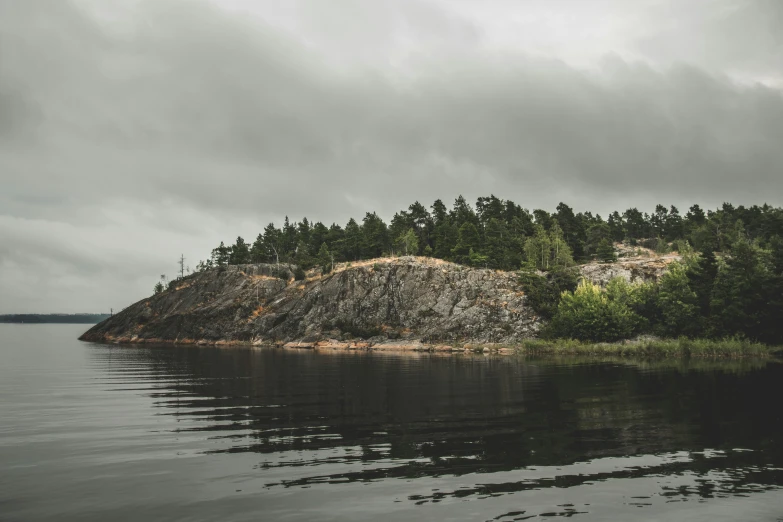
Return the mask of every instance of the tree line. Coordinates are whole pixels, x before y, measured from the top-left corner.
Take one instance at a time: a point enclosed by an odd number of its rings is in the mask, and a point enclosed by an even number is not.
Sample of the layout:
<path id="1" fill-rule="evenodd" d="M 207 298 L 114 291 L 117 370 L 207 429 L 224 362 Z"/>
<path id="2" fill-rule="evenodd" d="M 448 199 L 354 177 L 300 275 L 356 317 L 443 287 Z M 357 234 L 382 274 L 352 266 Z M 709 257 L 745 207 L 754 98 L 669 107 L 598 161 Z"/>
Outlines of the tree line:
<path id="1" fill-rule="evenodd" d="M 657 205 L 651 215 L 632 207 L 622 212 L 614 211 L 605 218 L 589 211 L 576 213 L 566 203 L 560 203 L 553 214 L 539 208 L 531 212 L 513 202 L 491 196 L 479 198 L 473 207 L 460 195 L 450 209 L 439 199 L 428 208 L 418 202 L 396 213 L 388 224 L 374 212 L 368 212 L 359 223 L 352 217 L 344 227 L 334 223 L 330 226 L 304 219 L 292 223 L 287 216 L 281 228 L 270 222 L 251 244 L 240 237 L 231 245 L 221 244 L 213 250 L 208 260 L 199 262 L 197 269 L 249 263 L 292 263 L 306 269 L 319 265 L 327 269 L 338 262 L 365 260 L 390 255 L 418 255 L 434 257 L 470 266 L 507 270 L 516 270 L 524 266 L 547 270 L 593 260 L 613 261 L 615 255 L 612 243 L 621 241 L 654 249 L 659 252 L 682 249 L 686 243 L 697 250 L 726 251 L 737 238 L 737 223 L 741 221 L 743 234 L 764 247 L 775 236 L 783 236 L 783 210 L 768 205 L 745 207 L 725 203 L 718 209 L 705 211 L 698 205 L 692 205 L 684 215 L 674 206 Z"/>

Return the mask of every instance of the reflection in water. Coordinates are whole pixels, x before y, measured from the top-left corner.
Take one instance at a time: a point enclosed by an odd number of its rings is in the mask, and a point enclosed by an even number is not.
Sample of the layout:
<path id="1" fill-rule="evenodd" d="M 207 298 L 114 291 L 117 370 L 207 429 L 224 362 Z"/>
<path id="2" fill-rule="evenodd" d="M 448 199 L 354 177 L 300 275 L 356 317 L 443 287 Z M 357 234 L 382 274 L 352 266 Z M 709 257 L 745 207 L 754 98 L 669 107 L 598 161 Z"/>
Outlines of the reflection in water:
<path id="1" fill-rule="evenodd" d="M 420 491 L 400 497 L 395 490 L 379 497 L 389 502 L 425 505 L 450 500 L 490 499 L 526 492 L 571 490 L 570 502 L 559 504 L 534 503 L 484 519 L 520 520 L 541 516 L 569 517 L 612 512 L 596 501 L 603 496 L 622 499 L 623 507 L 674 509 L 666 504 L 752 496 L 783 487 L 783 420 L 774 399 L 781 396 L 782 365 L 755 361 L 631 363 L 619 361 L 530 360 L 474 356 L 384 355 L 257 349 L 93 347 L 89 352 L 91 365 L 102 372 L 102 385 L 113 391 L 130 390 L 154 399 L 155 413 L 176 418 L 176 433 L 203 441 L 197 452 L 206 455 L 247 454 L 268 495 L 280 490 L 303 490 L 317 486 L 338 489 L 352 483 L 389 485 L 391 480 L 417 484 Z"/>
<path id="2" fill-rule="evenodd" d="M 754 361 L 634 363 L 615 360 L 525 360 L 511 357 L 399 355 L 228 348 L 115 347 L 77 342 L 75 326 L 0 326 L 0 520 L 26 521 L 185 520 L 191 521 L 326 520 L 344 521 L 389 520 L 516 520 L 572 517 L 586 521 L 623 520 L 780 520 L 783 513 L 783 417 L 776 400 L 783 395 L 783 364 Z"/>

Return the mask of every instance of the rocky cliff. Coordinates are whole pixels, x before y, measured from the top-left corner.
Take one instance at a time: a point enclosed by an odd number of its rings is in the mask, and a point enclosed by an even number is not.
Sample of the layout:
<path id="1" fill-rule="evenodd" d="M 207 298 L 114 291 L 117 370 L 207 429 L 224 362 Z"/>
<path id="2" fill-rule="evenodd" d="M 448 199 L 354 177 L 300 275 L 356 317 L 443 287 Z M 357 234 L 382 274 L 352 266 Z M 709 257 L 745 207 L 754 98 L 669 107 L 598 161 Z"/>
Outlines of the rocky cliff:
<path id="1" fill-rule="evenodd" d="M 174 283 L 170 289 L 134 304 L 86 332 L 80 339 L 91 341 L 141 343 L 145 342 L 280 344 L 307 347 L 313 346 L 394 348 L 443 347 L 465 343 L 512 343 L 535 336 L 541 325 L 534 311 L 527 305 L 516 274 L 486 269 L 472 269 L 430 258 L 402 257 L 376 260 L 342 265 L 331 274 L 323 275 L 314 270 L 305 281 L 295 281 L 290 266 L 260 265 L 241 265 L 195 273 Z"/>

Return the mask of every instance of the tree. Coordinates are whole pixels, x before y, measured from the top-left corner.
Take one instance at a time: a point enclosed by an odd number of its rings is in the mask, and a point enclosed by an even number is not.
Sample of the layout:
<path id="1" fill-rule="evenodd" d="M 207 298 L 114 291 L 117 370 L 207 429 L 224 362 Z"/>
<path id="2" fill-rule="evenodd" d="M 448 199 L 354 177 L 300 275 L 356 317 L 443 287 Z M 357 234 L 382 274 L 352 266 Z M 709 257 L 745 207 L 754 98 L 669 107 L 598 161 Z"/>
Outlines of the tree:
<path id="1" fill-rule="evenodd" d="M 661 334 L 668 337 L 693 336 L 699 333 L 700 318 L 699 301 L 697 294 L 690 288 L 687 269 L 684 264 L 675 262 L 669 265 L 668 270 L 661 276 L 658 286 L 657 303 L 662 316 L 662 321 L 659 329 Z"/>
<path id="2" fill-rule="evenodd" d="M 315 265 L 317 261 L 310 253 L 307 243 L 301 238 L 297 245 L 294 256 L 294 260 L 296 264 L 304 270 L 307 270 Z"/>
<path id="3" fill-rule="evenodd" d="M 445 217 L 443 221 L 436 225 L 433 234 L 434 245 L 433 248 L 433 256 L 442 259 L 450 259 L 452 255 L 452 251 L 457 245 L 459 234 L 458 228 L 451 222 L 450 218 Z"/>
<path id="4" fill-rule="evenodd" d="M 471 250 L 478 251 L 480 247 L 480 239 L 478 231 L 475 225 L 470 222 L 465 222 L 460 227 L 458 233 L 458 240 L 456 245 L 452 250 L 452 256 L 455 262 L 470 265 L 471 262 L 470 255 Z"/>
<path id="5" fill-rule="evenodd" d="M 161 281 L 158 281 L 154 287 L 154 294 L 158 294 L 164 291 L 164 286 Z"/>
<path id="6" fill-rule="evenodd" d="M 617 211 L 615 211 L 609 215 L 607 222 L 610 232 L 610 239 L 615 242 L 620 242 L 624 240 L 625 236 L 625 229 L 622 217 Z"/>
<path id="7" fill-rule="evenodd" d="M 557 207 L 554 217 L 561 230 L 563 239 L 568 246 L 572 255 L 578 259 L 582 258 L 584 254 L 584 250 L 585 232 L 579 218 L 575 215 L 572 208 L 561 202 Z"/>
<path id="8" fill-rule="evenodd" d="M 713 286 L 710 304 L 712 329 L 714 335 L 721 336 L 740 335 L 759 340 L 759 334 L 768 322 L 779 320 L 768 317 L 771 311 L 767 301 L 767 289 L 774 284 L 774 280 L 770 253 L 760 248 L 756 243 L 742 237 L 734 243 L 729 254 L 718 264 L 718 272 Z"/>
<path id="9" fill-rule="evenodd" d="M 316 222 L 312 227 L 310 231 L 309 244 L 308 246 L 311 253 L 317 253 L 321 245 L 327 241 L 327 237 L 329 233 L 329 229 L 321 222 Z"/>
<path id="10" fill-rule="evenodd" d="M 584 249 L 585 255 L 592 257 L 597 255 L 599 246 L 604 241 L 611 242 L 611 230 L 608 224 L 604 222 L 600 222 L 592 225 L 587 229 Z"/>
<path id="11" fill-rule="evenodd" d="M 381 257 L 388 249 L 389 245 L 388 230 L 387 226 L 379 216 L 375 212 L 371 213 L 367 212 L 361 228 L 362 236 L 362 256 L 366 259 Z"/>
<path id="12" fill-rule="evenodd" d="M 280 257 L 288 261 L 292 259 L 296 252 L 298 241 L 298 233 L 296 224 L 293 224 L 289 222 L 288 216 L 286 216 L 284 222 L 280 239 L 280 246 L 279 251 Z"/>
<path id="13" fill-rule="evenodd" d="M 573 260 L 571 256 L 571 251 L 563 238 L 559 225 L 557 221 L 553 221 L 551 230 L 548 234 L 541 225 L 536 225 L 535 231 L 534 235 L 526 240 L 524 248 L 528 266 L 542 270 L 558 269 L 567 267 L 573 265 Z"/>
<path id="14" fill-rule="evenodd" d="M 344 237 L 345 237 L 344 252 L 343 254 L 346 260 L 357 260 L 361 257 L 362 241 L 362 233 L 361 229 L 355 220 L 351 218 L 346 225 Z"/>
<path id="15" fill-rule="evenodd" d="M 488 256 L 484 255 L 479 252 L 475 251 L 471 248 L 468 255 L 468 264 L 473 267 L 487 267 L 488 263 Z"/>
<path id="16" fill-rule="evenodd" d="M 550 319 L 556 311 L 562 293 L 576 291 L 578 280 L 578 272 L 573 269 L 562 269 L 547 273 L 545 277 L 529 271 L 521 271 L 520 276 L 520 281 L 526 297 L 526 303 L 545 319 Z"/>
<path id="17" fill-rule="evenodd" d="M 487 263 L 491 268 L 500 269 L 506 269 L 518 267 L 520 262 L 514 263 L 510 262 L 511 254 L 510 250 L 520 246 L 513 240 L 507 226 L 502 220 L 492 217 L 488 221 L 484 228 L 485 234 L 485 245 L 484 252 L 487 258 Z"/>
<path id="18" fill-rule="evenodd" d="M 611 263 L 617 261 L 617 256 L 613 246 L 608 239 L 604 238 L 599 243 L 596 249 L 596 255 L 599 260 L 605 263 Z"/>
<path id="19" fill-rule="evenodd" d="M 654 236 L 661 238 L 667 235 L 666 225 L 669 219 L 668 211 L 665 206 L 660 204 L 656 205 L 654 214 L 650 217 L 650 223 Z"/>
<path id="20" fill-rule="evenodd" d="M 250 251 L 248 246 L 242 237 L 237 237 L 235 244 L 231 247 L 229 257 L 229 264 L 234 265 L 246 264 L 250 262 Z"/>
<path id="21" fill-rule="evenodd" d="M 449 214 L 452 221 L 458 228 L 467 223 L 472 223 L 477 229 L 480 225 L 479 218 L 464 197 L 460 195 L 456 198 L 452 209 Z"/>
<path id="22" fill-rule="evenodd" d="M 647 229 L 648 227 L 643 214 L 637 208 L 632 208 L 625 211 L 623 215 L 623 219 L 625 224 L 625 230 L 627 236 L 631 241 L 634 245 L 636 240 L 646 237 Z"/>
<path id="23" fill-rule="evenodd" d="M 418 238 L 414 230 L 411 228 L 405 232 L 399 235 L 396 241 L 396 243 L 400 249 L 404 251 L 405 255 L 415 255 L 418 251 Z"/>
<path id="24" fill-rule="evenodd" d="M 220 268 L 225 267 L 229 264 L 229 257 L 230 253 L 229 248 L 225 246 L 223 242 L 221 241 L 220 245 L 212 251 L 212 263 L 216 266 Z"/>
<path id="25" fill-rule="evenodd" d="M 319 250 L 317 254 L 317 261 L 321 268 L 323 274 L 330 273 L 333 269 L 334 261 L 333 256 L 330 252 L 325 242 L 321 244 L 321 245 Z"/>

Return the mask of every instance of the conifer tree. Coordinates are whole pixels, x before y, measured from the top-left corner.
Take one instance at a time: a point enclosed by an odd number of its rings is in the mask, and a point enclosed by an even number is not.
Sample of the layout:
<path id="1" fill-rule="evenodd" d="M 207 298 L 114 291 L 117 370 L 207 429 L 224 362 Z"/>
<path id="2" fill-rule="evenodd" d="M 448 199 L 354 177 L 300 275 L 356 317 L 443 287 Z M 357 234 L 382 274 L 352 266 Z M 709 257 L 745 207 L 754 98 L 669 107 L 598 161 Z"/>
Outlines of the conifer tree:
<path id="1" fill-rule="evenodd" d="M 617 257 L 613 245 L 605 238 L 600 241 L 596 250 L 596 255 L 599 260 L 605 263 L 611 263 L 617 261 Z"/>
<path id="2" fill-rule="evenodd" d="M 478 231 L 475 225 L 470 222 L 466 222 L 459 228 L 458 235 L 457 245 L 452 250 L 452 257 L 455 262 L 463 264 L 470 264 L 470 254 L 471 250 L 478 251 L 480 247 L 480 239 Z"/>
<path id="3" fill-rule="evenodd" d="M 334 262 L 333 261 L 333 257 L 328 248 L 325 242 L 321 244 L 321 245 L 319 250 L 317 254 L 317 261 L 321 268 L 323 274 L 330 273 L 333 269 Z"/>

